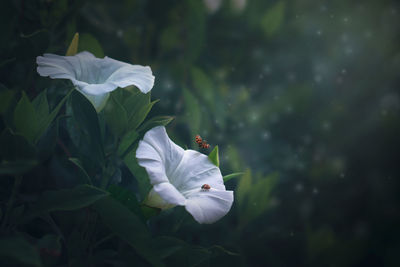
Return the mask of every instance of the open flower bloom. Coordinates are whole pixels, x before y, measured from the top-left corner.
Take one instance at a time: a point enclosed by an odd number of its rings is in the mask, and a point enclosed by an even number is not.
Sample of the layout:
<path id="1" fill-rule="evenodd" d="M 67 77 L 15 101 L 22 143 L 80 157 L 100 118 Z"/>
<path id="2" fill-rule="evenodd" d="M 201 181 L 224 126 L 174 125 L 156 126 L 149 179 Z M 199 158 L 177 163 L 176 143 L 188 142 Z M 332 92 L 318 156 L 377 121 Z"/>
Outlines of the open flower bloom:
<path id="1" fill-rule="evenodd" d="M 186 210 L 192 215 L 197 222 L 202 223 L 212 223 L 218 220 L 226 214 L 231 208 L 233 201 L 233 191 L 227 191 L 224 185 L 222 176 L 219 168 L 210 161 L 207 156 L 196 151 L 183 149 L 170 140 L 164 126 L 158 126 L 148 131 L 140 142 L 136 154 L 139 165 L 145 168 L 148 174 L 153 187 L 148 196 L 146 204 L 154 207 L 158 207 L 163 209 L 172 207 L 178 205 L 185 206 Z"/>
<path id="2" fill-rule="evenodd" d="M 104 107 L 109 96 L 109 93 L 119 87 L 123 88 L 131 85 L 135 85 L 144 93 L 150 92 L 154 84 L 154 77 L 149 66 L 133 65 L 112 59 L 108 57 L 101 58 L 97 58 L 91 53 L 85 51 L 72 56 L 62 56 L 51 54 L 45 54 L 37 57 L 37 72 L 42 76 L 48 76 L 54 79 L 70 79 L 76 88 L 90 100 L 98 112 Z"/>

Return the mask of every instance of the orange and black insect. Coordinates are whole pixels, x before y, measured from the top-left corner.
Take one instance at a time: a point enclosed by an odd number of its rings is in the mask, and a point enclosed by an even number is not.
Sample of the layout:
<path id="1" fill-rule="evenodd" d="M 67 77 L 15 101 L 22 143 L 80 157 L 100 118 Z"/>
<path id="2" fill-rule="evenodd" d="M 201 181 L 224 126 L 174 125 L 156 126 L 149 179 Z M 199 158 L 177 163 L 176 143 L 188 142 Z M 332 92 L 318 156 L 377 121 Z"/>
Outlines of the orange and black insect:
<path id="1" fill-rule="evenodd" d="M 200 147 L 203 142 L 202 137 L 201 139 L 200 135 L 196 135 L 195 137 L 195 141 Z"/>
<path id="2" fill-rule="evenodd" d="M 207 184 L 205 184 L 201 186 L 202 191 L 203 190 L 207 190 L 211 189 L 211 186 Z"/>
<path id="3" fill-rule="evenodd" d="M 210 146 L 205 139 L 204 141 L 200 136 L 201 135 L 196 135 L 195 138 L 195 142 L 198 144 L 199 148 L 208 149 Z"/>

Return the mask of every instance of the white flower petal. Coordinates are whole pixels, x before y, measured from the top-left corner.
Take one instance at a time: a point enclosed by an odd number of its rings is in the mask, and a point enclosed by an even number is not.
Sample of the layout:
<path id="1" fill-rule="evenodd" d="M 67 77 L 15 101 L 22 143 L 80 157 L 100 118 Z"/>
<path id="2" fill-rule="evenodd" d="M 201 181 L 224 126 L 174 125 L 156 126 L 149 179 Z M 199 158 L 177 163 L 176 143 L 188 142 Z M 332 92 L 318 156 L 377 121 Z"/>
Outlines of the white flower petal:
<path id="1" fill-rule="evenodd" d="M 107 57 L 103 58 L 97 58 L 91 53 L 85 51 L 72 56 L 60 56 L 52 54 L 46 54 L 37 57 L 37 72 L 42 76 L 48 76 L 54 79 L 70 79 L 77 89 L 90 99 L 98 112 L 105 106 L 105 102 L 108 97 L 108 93 L 120 87 L 126 87 L 131 85 L 135 85 L 144 93 L 148 93 L 152 88 L 154 84 L 154 77 L 151 70 L 148 66 L 133 65 L 116 60 Z M 94 100 L 94 95 L 100 96 Z"/>
<path id="2" fill-rule="evenodd" d="M 153 185 L 163 182 L 169 182 L 167 174 L 168 173 L 176 169 L 182 158 L 184 153 L 183 149 L 170 140 L 166 132 L 165 127 L 159 126 L 148 131 L 140 142 L 136 154 L 139 165 L 145 168 Z"/>
<path id="3" fill-rule="evenodd" d="M 192 215 L 197 222 L 201 223 L 210 224 L 215 222 L 221 218 L 228 213 L 232 205 L 233 201 L 233 191 L 227 191 L 215 189 L 211 188 L 210 190 L 200 190 L 196 193 L 193 193 L 186 201 L 185 209 Z"/>
<path id="4" fill-rule="evenodd" d="M 196 189 L 200 189 L 202 185 L 209 184 L 213 188 L 221 190 L 225 190 L 222 175 L 219 168 L 210 161 L 207 156 L 199 152 L 192 150 L 186 150 L 178 168 L 170 169 L 173 171 L 167 172 L 167 175 L 173 185 L 178 188 L 178 190 L 184 194 L 187 194 L 184 192 Z"/>
<path id="5" fill-rule="evenodd" d="M 139 165 L 145 168 L 149 176 L 153 188 L 145 202 L 149 205 L 165 209 L 177 205 L 184 205 L 189 213 L 200 223 L 213 223 L 222 217 L 230 210 L 233 200 L 233 191 L 226 191 L 224 186 L 221 172 L 205 155 L 193 150 L 184 150 L 170 140 L 164 126 L 158 126 L 148 131 L 140 142 L 136 154 Z M 210 185 L 210 189 L 201 189 L 204 184 Z"/>
<path id="6" fill-rule="evenodd" d="M 153 186 L 153 190 L 159 195 L 168 203 L 176 205 L 181 205 L 181 206 L 185 205 L 186 201 L 185 197 L 171 184 L 167 182 L 156 184 Z"/>

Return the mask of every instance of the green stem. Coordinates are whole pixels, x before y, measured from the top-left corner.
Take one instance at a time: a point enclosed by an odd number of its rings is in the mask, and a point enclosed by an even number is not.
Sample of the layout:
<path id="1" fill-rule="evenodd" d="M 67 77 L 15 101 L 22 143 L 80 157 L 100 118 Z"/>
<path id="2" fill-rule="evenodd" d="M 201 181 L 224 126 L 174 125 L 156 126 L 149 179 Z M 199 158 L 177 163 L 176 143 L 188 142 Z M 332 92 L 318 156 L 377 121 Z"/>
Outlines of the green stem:
<path id="1" fill-rule="evenodd" d="M 9 218 L 10 212 L 14 204 L 16 195 L 19 189 L 22 179 L 22 175 L 16 175 L 14 180 L 14 184 L 9 200 L 7 204 L 6 209 L 3 220 L 1 225 L 1 229 L 4 229 L 8 222 Z"/>

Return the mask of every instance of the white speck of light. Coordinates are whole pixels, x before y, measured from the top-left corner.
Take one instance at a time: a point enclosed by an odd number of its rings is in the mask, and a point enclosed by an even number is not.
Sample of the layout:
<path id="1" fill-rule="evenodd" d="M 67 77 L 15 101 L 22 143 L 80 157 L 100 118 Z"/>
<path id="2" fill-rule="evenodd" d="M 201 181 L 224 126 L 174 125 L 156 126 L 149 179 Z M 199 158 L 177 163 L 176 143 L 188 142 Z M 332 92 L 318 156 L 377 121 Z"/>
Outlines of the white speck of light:
<path id="1" fill-rule="evenodd" d="M 324 121 L 322 125 L 322 128 L 327 131 L 331 129 L 331 125 L 330 122 L 326 121 Z"/>
<path id="2" fill-rule="evenodd" d="M 270 138 L 270 132 L 268 131 L 264 131 L 261 136 L 262 139 L 265 140 L 269 140 Z"/>
<path id="3" fill-rule="evenodd" d="M 299 183 L 298 182 L 295 186 L 294 190 L 296 191 L 294 192 L 301 192 L 305 189 L 304 188 L 303 184 Z"/>
<path id="4" fill-rule="evenodd" d="M 318 83 L 322 82 L 322 76 L 318 74 L 314 76 L 314 80 L 317 84 Z"/>
<path id="5" fill-rule="evenodd" d="M 346 55 L 350 55 L 353 54 L 353 51 L 352 47 L 346 47 L 345 49 L 345 53 Z"/>
<path id="6" fill-rule="evenodd" d="M 117 37 L 122 38 L 124 33 L 123 34 L 123 30 L 120 29 L 116 31 L 118 32 L 116 33 Z"/>
<path id="7" fill-rule="evenodd" d="M 319 193 L 319 192 L 318 188 L 314 187 L 312 193 L 315 195 Z"/>

